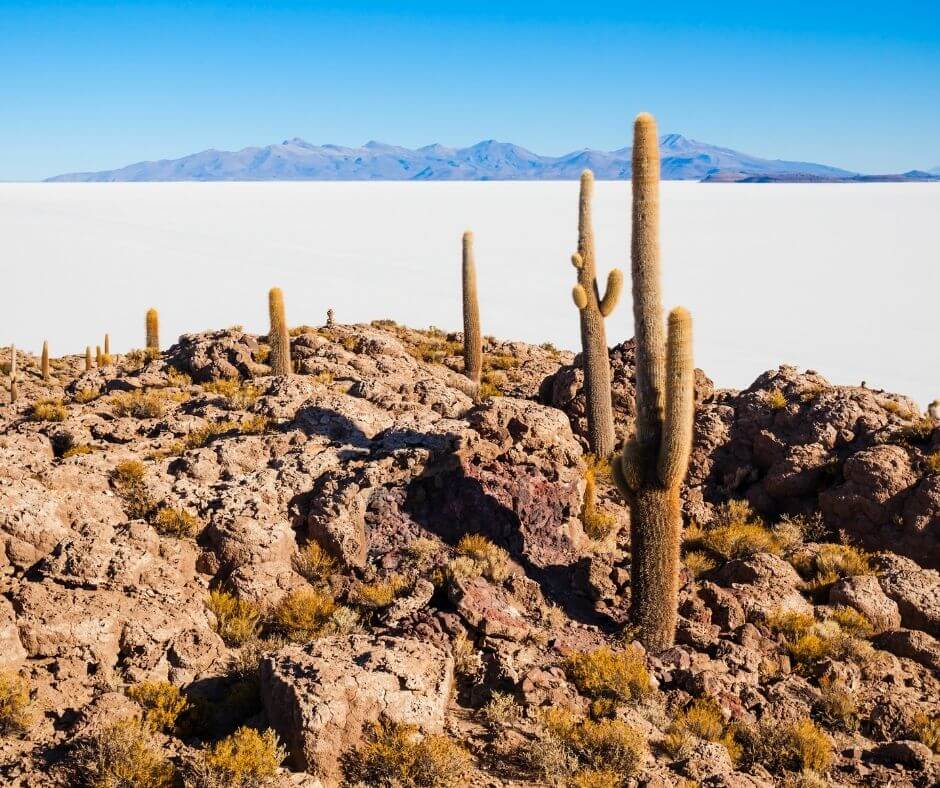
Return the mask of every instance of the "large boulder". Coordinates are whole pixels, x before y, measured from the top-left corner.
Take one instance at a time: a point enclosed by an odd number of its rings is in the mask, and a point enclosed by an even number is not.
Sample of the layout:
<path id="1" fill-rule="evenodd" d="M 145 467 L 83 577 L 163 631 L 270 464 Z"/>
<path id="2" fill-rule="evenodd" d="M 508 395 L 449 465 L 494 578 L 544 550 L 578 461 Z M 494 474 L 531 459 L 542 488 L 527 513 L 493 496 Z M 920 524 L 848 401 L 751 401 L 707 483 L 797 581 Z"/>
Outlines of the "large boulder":
<path id="1" fill-rule="evenodd" d="M 266 373 L 269 369 L 255 360 L 260 347 L 256 338 L 238 328 L 232 328 L 216 331 L 182 335 L 177 343 L 165 353 L 165 361 L 191 376 L 194 382 L 201 383 L 241 377 L 248 378 Z"/>
<path id="2" fill-rule="evenodd" d="M 441 733 L 454 677 L 452 657 L 440 648 L 414 639 L 361 635 L 325 637 L 302 646 L 293 645 L 266 655 L 261 661 L 261 695 L 269 721 L 287 747 L 295 767 L 314 773 L 332 785 L 341 778 L 341 756 L 358 745 L 367 726 L 383 717 L 396 722 L 416 725 L 426 733 Z"/>

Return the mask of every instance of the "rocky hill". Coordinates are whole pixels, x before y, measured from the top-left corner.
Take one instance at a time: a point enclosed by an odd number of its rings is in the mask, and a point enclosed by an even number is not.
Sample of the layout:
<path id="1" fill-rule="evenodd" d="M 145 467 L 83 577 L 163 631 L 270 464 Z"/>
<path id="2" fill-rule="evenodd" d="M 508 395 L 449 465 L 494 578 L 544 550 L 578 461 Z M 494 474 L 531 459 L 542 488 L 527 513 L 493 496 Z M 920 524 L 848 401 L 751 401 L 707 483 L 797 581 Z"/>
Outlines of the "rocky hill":
<path id="1" fill-rule="evenodd" d="M 0 391 L 0 784 L 12 786 L 326 785 L 503 786 L 930 786 L 940 775 L 940 427 L 903 396 L 830 384 L 818 373 L 785 367 L 763 373 L 743 392 L 715 390 L 704 371 L 696 371 L 695 442 L 683 500 L 686 518 L 677 646 L 647 655 L 628 630 L 630 517 L 603 464 L 586 455 L 582 373 L 571 354 L 516 342 L 484 341 L 485 401 L 474 403 L 460 374 L 460 336 L 378 323 L 292 330 L 293 376 L 270 376 L 266 339 L 232 329 L 186 336 L 165 352 L 119 355 L 86 372 L 83 358 L 53 359 L 50 380 L 41 380 L 37 358 L 21 352 L 18 400 Z M 633 424 L 633 344 L 610 349 L 617 428 L 622 438 Z M 596 505 L 584 507 L 586 485 L 597 487 Z"/>

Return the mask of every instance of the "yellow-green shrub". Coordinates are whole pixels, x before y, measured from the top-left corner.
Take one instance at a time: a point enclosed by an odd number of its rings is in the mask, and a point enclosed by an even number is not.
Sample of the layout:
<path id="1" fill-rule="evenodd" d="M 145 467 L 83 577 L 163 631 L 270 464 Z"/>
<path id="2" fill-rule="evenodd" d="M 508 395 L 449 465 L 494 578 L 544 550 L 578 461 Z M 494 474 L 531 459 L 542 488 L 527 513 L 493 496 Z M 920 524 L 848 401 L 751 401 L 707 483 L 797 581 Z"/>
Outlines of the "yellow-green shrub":
<path id="1" fill-rule="evenodd" d="M 153 508 L 154 503 L 145 482 L 146 467 L 142 462 L 135 460 L 127 460 L 119 463 L 115 466 L 111 477 L 113 485 L 120 496 L 124 501 L 128 516 L 134 519 L 144 519 Z"/>
<path id="2" fill-rule="evenodd" d="M 840 579 L 846 577 L 873 574 L 871 556 L 863 550 L 849 545 L 833 544 L 822 544 L 815 553 L 801 552 L 792 556 L 790 561 L 805 581 L 805 589 L 812 593 L 823 591 Z"/>
<path id="3" fill-rule="evenodd" d="M 674 758 L 680 758 L 686 753 L 694 737 L 711 742 L 718 742 L 726 733 L 728 727 L 720 708 L 712 699 L 700 699 L 694 701 L 689 707 L 681 711 L 675 716 L 667 729 L 663 747 Z"/>
<path id="4" fill-rule="evenodd" d="M 393 574 L 383 580 L 378 580 L 371 583 L 357 583 L 350 597 L 355 604 L 373 610 L 380 610 L 388 607 L 409 588 L 409 583 L 405 578 L 397 574 Z"/>
<path id="5" fill-rule="evenodd" d="M 923 713 L 919 713 L 914 716 L 912 731 L 913 738 L 921 742 L 931 749 L 935 754 L 940 754 L 940 715 L 936 714 L 930 715 Z"/>
<path id="6" fill-rule="evenodd" d="M 335 573 L 338 567 L 335 559 L 316 542 L 310 541 L 303 547 L 294 562 L 297 572 L 314 584 L 326 581 Z"/>
<path id="7" fill-rule="evenodd" d="M 202 387 L 205 392 L 218 395 L 222 400 L 225 407 L 232 410 L 241 410 L 250 406 L 258 399 L 261 393 L 260 388 L 249 382 L 244 382 L 237 378 L 232 378 L 206 383 Z"/>
<path id="8" fill-rule="evenodd" d="M 212 589 L 206 606 L 215 616 L 215 630 L 229 646 L 241 646 L 254 638 L 258 635 L 261 612 L 257 605 L 247 600 L 243 600 L 225 591 Z"/>
<path id="9" fill-rule="evenodd" d="M 143 722 L 154 730 L 169 733 L 174 731 L 179 717 L 187 707 L 188 703 L 178 687 L 168 682 L 162 681 L 147 681 L 136 684 L 128 689 L 128 696 L 144 708 Z"/>
<path id="10" fill-rule="evenodd" d="M 571 653 L 564 661 L 564 668 L 569 678 L 577 687 L 581 693 L 592 699 L 608 699 L 620 702 L 637 702 L 651 693 L 650 677 L 641 654 L 631 647 L 616 652 L 605 646 L 592 650 Z"/>
<path id="11" fill-rule="evenodd" d="M 153 524 L 156 530 L 162 534 L 183 538 L 194 538 L 202 528 L 202 522 L 195 516 L 183 509 L 165 506 L 159 509 L 153 519 Z"/>
<path id="12" fill-rule="evenodd" d="M 45 399 L 34 403 L 29 412 L 29 417 L 32 421 L 43 422 L 63 422 L 67 417 L 67 409 L 60 399 Z"/>
<path id="13" fill-rule="evenodd" d="M 832 744 L 827 735 L 811 720 L 807 718 L 792 722 L 780 722 L 772 720 L 762 720 L 758 725 L 747 728 L 738 728 L 737 732 L 747 761 L 759 763 L 773 773 L 779 773 L 783 770 L 825 772 L 832 763 Z"/>
<path id="14" fill-rule="evenodd" d="M 464 780 L 471 766 L 471 759 L 465 749 L 448 736 L 439 734 L 419 736 L 417 727 L 384 720 L 374 724 L 367 742 L 349 760 L 348 777 L 367 785 L 384 786 L 399 786 L 403 788 L 450 788 L 466 784 Z"/>
<path id="15" fill-rule="evenodd" d="M 692 574 L 696 579 L 715 569 L 718 563 L 707 553 L 699 550 L 691 550 L 683 554 L 682 559 L 683 564 Z"/>
<path id="16" fill-rule="evenodd" d="M 298 589 L 287 594 L 276 607 L 273 614 L 272 622 L 276 630 L 285 637 L 294 642 L 304 642 L 320 636 L 330 624 L 337 605 L 331 596 L 313 589 Z"/>
<path id="17" fill-rule="evenodd" d="M 277 774 L 278 767 L 286 755 L 273 730 L 267 729 L 262 733 L 248 727 L 240 727 L 231 735 L 217 742 L 204 752 L 200 778 L 202 785 L 232 788 L 255 788 L 269 784 Z"/>
<path id="18" fill-rule="evenodd" d="M 815 712 L 822 721 L 829 726 L 837 726 L 850 731 L 855 729 L 857 725 L 858 705 L 855 695 L 844 682 L 824 676 L 819 683 L 821 696 L 815 707 Z"/>
<path id="19" fill-rule="evenodd" d="M 150 729 L 137 718 L 123 718 L 105 726 L 77 751 L 76 769 L 84 784 L 97 788 L 169 788 L 174 784 L 175 772 L 172 764 L 168 762 L 154 741 Z"/>
<path id="20" fill-rule="evenodd" d="M 465 534 L 458 543 L 456 549 L 458 556 L 468 558 L 479 566 L 481 574 L 494 583 L 500 583 L 507 579 L 511 572 L 510 560 L 509 555 L 504 549 L 496 545 L 488 539 L 480 534 Z"/>
<path id="21" fill-rule="evenodd" d="M 108 403 L 113 414 L 119 417 L 124 417 L 128 416 L 140 419 L 148 419 L 159 418 L 165 415 L 171 397 L 165 392 L 161 390 L 136 390 L 131 392 L 120 392 L 110 395 Z"/>
<path id="22" fill-rule="evenodd" d="M 548 709 L 543 716 L 543 723 L 548 735 L 558 740 L 575 755 L 581 765 L 590 769 L 612 771 L 624 780 L 635 775 L 643 761 L 647 749 L 645 738 L 637 731 L 623 721 L 614 719 L 599 720 L 581 719 L 562 709 Z"/>
<path id="23" fill-rule="evenodd" d="M 23 731 L 27 729 L 31 723 L 32 717 L 29 711 L 30 695 L 28 683 L 17 674 L 5 672 L 0 672 L 0 734 Z"/>

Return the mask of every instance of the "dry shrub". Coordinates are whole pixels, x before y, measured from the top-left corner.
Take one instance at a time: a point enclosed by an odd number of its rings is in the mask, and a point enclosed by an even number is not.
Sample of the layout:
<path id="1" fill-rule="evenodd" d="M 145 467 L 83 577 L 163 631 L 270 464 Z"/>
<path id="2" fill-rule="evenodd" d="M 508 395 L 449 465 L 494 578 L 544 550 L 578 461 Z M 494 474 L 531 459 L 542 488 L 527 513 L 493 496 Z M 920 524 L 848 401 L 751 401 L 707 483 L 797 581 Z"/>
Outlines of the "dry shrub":
<path id="1" fill-rule="evenodd" d="M 193 538 L 202 530 L 202 524 L 199 518 L 180 508 L 164 506 L 158 510 L 153 519 L 153 525 L 159 533 L 180 538 Z"/>
<path id="2" fill-rule="evenodd" d="M 257 605 L 247 600 L 242 600 L 224 590 L 211 590 L 207 607 L 214 615 L 216 619 L 214 629 L 229 646 L 241 646 L 256 638 L 258 634 L 261 612 Z"/>
<path id="3" fill-rule="evenodd" d="M 782 390 L 775 388 L 764 393 L 765 401 L 770 408 L 774 410 L 778 410 L 784 408 L 788 403 L 787 399 Z"/>
<path id="4" fill-rule="evenodd" d="M 772 720 L 763 720 L 755 726 L 736 729 L 745 759 L 750 763 L 759 763 L 774 774 L 784 770 L 800 772 L 807 770 L 824 773 L 832 763 L 832 745 L 827 735 L 810 718 L 792 722 L 779 722 Z"/>
<path id="5" fill-rule="evenodd" d="M 911 733 L 914 739 L 924 744 L 928 747 L 936 754 L 940 754 L 940 715 L 936 714 L 930 715 L 923 713 L 917 713 L 914 718 Z"/>
<path id="6" fill-rule="evenodd" d="M 482 575 L 492 582 L 501 583 L 507 579 L 511 573 L 510 559 L 508 552 L 480 534 L 465 534 L 457 544 L 456 551 L 458 556 L 471 560 L 479 569 L 478 575 Z"/>
<path id="7" fill-rule="evenodd" d="M 477 398 L 481 401 L 486 401 L 499 396 L 503 396 L 503 390 L 499 385 L 491 380 L 481 380 L 481 382 L 477 392 Z"/>
<path id="8" fill-rule="evenodd" d="M 831 615 L 832 620 L 836 621 L 842 631 L 852 636 L 863 638 L 870 637 L 874 631 L 874 627 L 870 620 L 863 614 L 853 608 L 845 606 L 838 606 L 833 611 Z"/>
<path id="9" fill-rule="evenodd" d="M 441 546 L 439 542 L 429 538 L 419 537 L 407 545 L 405 549 L 405 557 L 409 565 L 418 572 L 426 572 L 432 568 L 435 560 L 439 555 L 441 551 Z"/>
<path id="10" fill-rule="evenodd" d="M 205 447 L 218 437 L 226 435 L 262 435 L 270 429 L 270 421 L 264 415 L 255 415 L 243 421 L 227 420 L 209 423 L 197 429 L 190 431 L 183 439 L 172 444 L 166 452 L 170 454 L 181 454 L 186 451 Z"/>
<path id="11" fill-rule="evenodd" d="M 30 695 L 29 686 L 25 679 L 13 673 L 0 672 L 0 735 L 25 731 L 31 723 L 32 717 L 29 711 Z"/>
<path id="12" fill-rule="evenodd" d="M 940 474 L 940 451 L 935 451 L 925 456 L 925 466 L 927 474 Z"/>
<path id="13" fill-rule="evenodd" d="M 135 460 L 129 460 L 118 463 L 111 474 L 112 482 L 118 494 L 124 501 L 128 516 L 132 519 L 144 519 L 152 510 L 155 504 L 145 483 L 146 467 L 142 462 Z"/>
<path id="14" fill-rule="evenodd" d="M 519 363 L 516 357 L 510 353 L 486 353 L 483 358 L 482 365 L 483 370 L 508 370 L 517 367 Z"/>
<path id="15" fill-rule="evenodd" d="M 89 388 L 77 391 L 73 396 L 73 401 L 79 404 L 86 404 L 95 400 L 101 396 L 101 393 L 94 389 Z"/>
<path id="16" fill-rule="evenodd" d="M 261 394 L 260 388 L 251 383 L 243 381 L 237 378 L 229 378 L 203 384 L 202 389 L 207 393 L 219 395 L 223 407 L 230 410 L 244 410 L 253 404 Z"/>
<path id="17" fill-rule="evenodd" d="M 606 769 L 601 769 L 585 768 L 577 771 L 572 777 L 569 784 L 572 788 L 621 788 L 623 781 L 622 777 L 614 771 Z"/>
<path id="18" fill-rule="evenodd" d="M 874 573 L 870 554 L 853 546 L 829 543 L 820 545 L 815 553 L 798 553 L 790 559 L 794 567 L 805 581 L 804 589 L 813 594 L 818 594 L 828 589 L 833 583 L 845 577 L 865 575 Z"/>
<path id="19" fill-rule="evenodd" d="M 419 735 L 417 726 L 401 724 L 383 719 L 372 726 L 368 741 L 347 759 L 347 776 L 353 781 L 357 780 L 367 785 L 407 788 L 450 788 L 466 784 L 465 779 L 471 767 L 471 757 L 464 748 L 448 736 L 441 734 Z"/>
<path id="20" fill-rule="evenodd" d="M 785 529 L 794 531 L 799 534 L 799 541 L 808 542 L 822 542 L 830 532 L 821 513 L 815 512 L 807 515 L 785 515 L 781 517 L 777 525 L 777 530 Z"/>
<path id="21" fill-rule="evenodd" d="M 397 574 L 393 574 L 383 580 L 378 580 L 371 583 L 358 583 L 352 591 L 350 598 L 353 603 L 373 611 L 381 610 L 388 607 L 411 587 L 407 579 Z"/>
<path id="22" fill-rule="evenodd" d="M 708 553 L 698 550 L 692 550 L 685 553 L 682 557 L 683 564 L 692 574 L 695 578 L 699 578 L 716 568 L 717 563 Z"/>
<path id="23" fill-rule="evenodd" d="M 61 400 L 57 399 L 45 399 L 34 403 L 29 412 L 29 416 L 30 420 L 40 422 L 63 422 L 67 417 L 67 409 Z"/>
<path id="24" fill-rule="evenodd" d="M 774 530 L 768 527 L 746 501 L 732 500 L 716 508 L 713 522 L 705 529 L 695 523 L 690 524 L 685 533 L 685 545 L 691 551 L 702 547 L 725 560 L 746 558 L 761 552 L 779 555 L 792 546 L 798 535 L 790 529 Z"/>
<path id="25" fill-rule="evenodd" d="M 598 509 L 596 501 L 596 487 L 598 480 L 598 472 L 605 473 L 610 477 L 610 468 L 608 463 L 605 470 L 604 462 L 598 460 L 589 454 L 583 474 L 585 485 L 581 515 L 582 523 L 586 534 L 591 538 L 597 540 L 603 540 L 614 531 L 616 524 L 616 518 L 612 515 Z"/>
<path id="26" fill-rule="evenodd" d="M 509 693 L 493 692 L 488 703 L 480 711 L 481 716 L 486 724 L 492 727 L 501 727 L 517 722 L 521 719 L 523 712 L 522 706 Z"/>
<path id="27" fill-rule="evenodd" d="M 605 645 L 594 650 L 571 653 L 564 661 L 564 668 L 569 678 L 585 696 L 596 700 L 607 699 L 619 702 L 638 702 L 651 693 L 650 678 L 643 656 L 635 649 L 631 647 L 616 652 Z"/>
<path id="28" fill-rule="evenodd" d="M 175 771 L 155 742 L 151 730 L 138 718 L 131 717 L 117 720 L 104 727 L 83 744 L 76 752 L 76 770 L 84 783 L 95 788 L 169 788 L 174 784 Z"/>
<path id="29" fill-rule="evenodd" d="M 573 756 L 581 767 L 614 772 L 622 781 L 635 775 L 643 761 L 647 750 L 645 738 L 637 731 L 621 720 L 594 720 L 578 718 L 565 709 L 548 709 L 543 716 L 543 723 L 547 737 L 556 740 Z"/>
<path id="30" fill-rule="evenodd" d="M 169 402 L 173 398 L 164 391 L 160 390 L 147 391 L 143 390 L 136 390 L 131 392 L 120 392 L 110 395 L 108 403 L 113 415 L 120 417 L 131 417 L 141 419 L 149 419 L 160 418 L 165 415 Z"/>
<path id="31" fill-rule="evenodd" d="M 202 763 L 197 767 L 196 788 L 263 788 L 274 783 L 280 764 L 286 756 L 285 750 L 281 747 L 273 730 L 267 729 L 262 733 L 248 727 L 240 727 L 231 735 L 219 741 L 203 752 Z"/>
<path id="32" fill-rule="evenodd" d="M 694 701 L 689 707 L 681 711 L 675 716 L 667 729 L 663 747 L 674 758 L 678 759 L 687 755 L 695 737 L 710 742 L 720 742 L 726 746 L 734 759 L 739 755 L 729 725 L 725 720 L 720 707 L 712 699 L 700 699 Z"/>
<path id="33" fill-rule="evenodd" d="M 329 627 L 337 605 L 332 597 L 313 589 L 297 589 L 286 595 L 275 608 L 272 618 L 272 624 L 277 632 L 293 642 L 306 642 L 323 634 Z"/>
<path id="34" fill-rule="evenodd" d="M 452 649 L 456 675 L 473 681 L 482 675 L 484 668 L 481 656 L 470 639 L 463 632 L 459 632 L 452 643 Z"/>
<path id="35" fill-rule="evenodd" d="M 306 544 L 295 559 L 294 563 L 296 571 L 314 585 L 327 581 L 337 570 L 337 561 L 316 542 L 311 541 Z"/>
<path id="36" fill-rule="evenodd" d="M 76 444 L 65 450 L 62 455 L 62 459 L 66 459 L 77 456 L 81 456 L 93 453 L 96 449 L 95 447 L 88 444 Z"/>
<path id="37" fill-rule="evenodd" d="M 143 722 L 153 730 L 171 733 L 175 730 L 178 719 L 188 706 L 187 700 L 178 687 L 166 681 L 145 681 L 130 687 L 127 692 L 128 696 L 144 708 Z"/>
<path id="38" fill-rule="evenodd" d="M 855 695 L 844 682 L 824 676 L 819 683 L 821 696 L 815 705 L 815 711 L 820 720 L 828 726 L 838 727 L 844 730 L 853 731 L 857 728 L 858 720 L 858 703 Z"/>
<path id="39" fill-rule="evenodd" d="M 766 622 L 771 630 L 783 636 L 783 644 L 793 660 L 799 666 L 809 665 L 827 657 L 844 658 L 851 650 L 853 639 L 843 631 L 838 622 L 833 619 L 826 621 L 817 621 L 811 614 L 788 611 L 771 615 Z"/>

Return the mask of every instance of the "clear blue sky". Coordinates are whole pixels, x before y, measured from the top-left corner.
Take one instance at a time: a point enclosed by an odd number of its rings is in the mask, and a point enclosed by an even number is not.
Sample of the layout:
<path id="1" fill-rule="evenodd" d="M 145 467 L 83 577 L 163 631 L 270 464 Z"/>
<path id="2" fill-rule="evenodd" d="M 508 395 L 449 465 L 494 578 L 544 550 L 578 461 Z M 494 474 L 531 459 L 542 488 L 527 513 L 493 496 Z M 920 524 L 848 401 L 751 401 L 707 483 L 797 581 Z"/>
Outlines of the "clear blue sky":
<path id="1" fill-rule="evenodd" d="M 613 149 L 628 144 L 630 119 L 640 109 L 657 114 L 661 129 L 760 155 L 818 161 L 868 173 L 940 166 L 940 3 L 843 1 L 686 3 L 466 2 L 339 3 L 297 2 L 86 3 L 0 2 L 0 180 L 31 180 L 67 171 L 111 168 L 144 159 L 180 156 L 209 147 L 232 149 L 299 136 L 316 143 L 360 144 L 372 138 L 413 147 L 434 142 L 463 146 L 488 137 L 515 142 L 540 153 L 556 154 L 583 147 Z"/>

